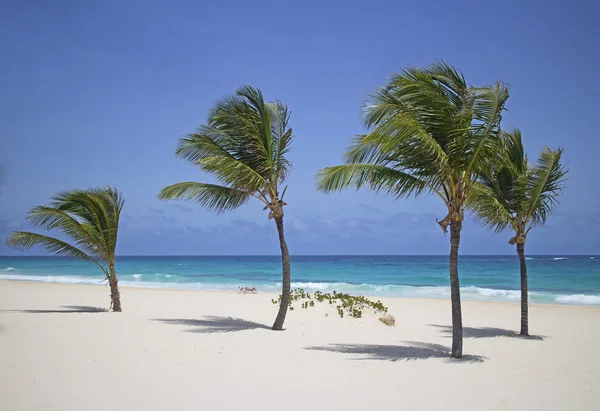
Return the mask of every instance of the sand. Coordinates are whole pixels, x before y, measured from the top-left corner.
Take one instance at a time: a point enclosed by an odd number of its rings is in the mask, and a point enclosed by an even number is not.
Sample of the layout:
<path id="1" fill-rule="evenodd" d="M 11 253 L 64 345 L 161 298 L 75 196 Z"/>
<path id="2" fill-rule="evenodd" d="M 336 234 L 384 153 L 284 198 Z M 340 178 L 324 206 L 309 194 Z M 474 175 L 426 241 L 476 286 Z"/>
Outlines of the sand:
<path id="1" fill-rule="evenodd" d="M 530 331 L 539 338 L 527 340 L 513 336 L 519 321 L 518 303 L 463 302 L 466 359 L 460 361 L 448 359 L 450 312 L 448 300 L 382 299 L 396 318 L 396 327 L 387 327 L 370 314 L 361 319 L 338 318 L 335 309 L 327 305 L 289 311 L 284 332 L 269 331 L 277 310 L 269 294 L 245 295 L 228 292 L 218 292 L 122 288 L 123 312 L 74 312 L 67 306 L 109 307 L 108 287 L 0 281 L 0 410 L 251 410 L 433 410 L 448 409 L 471 410 L 595 410 L 600 408 L 600 308 L 557 305 L 530 305 Z"/>

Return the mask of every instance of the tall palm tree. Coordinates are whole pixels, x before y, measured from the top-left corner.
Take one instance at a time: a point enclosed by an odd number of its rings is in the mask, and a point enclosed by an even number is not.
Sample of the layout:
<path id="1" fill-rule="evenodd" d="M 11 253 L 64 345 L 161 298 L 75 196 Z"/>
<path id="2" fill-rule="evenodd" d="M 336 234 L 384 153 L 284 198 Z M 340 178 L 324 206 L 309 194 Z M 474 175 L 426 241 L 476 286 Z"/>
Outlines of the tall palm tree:
<path id="1" fill-rule="evenodd" d="M 282 287 L 282 297 L 278 313 L 272 329 L 282 330 L 289 303 L 291 278 L 289 253 L 284 235 L 283 208 L 286 204 L 283 200 L 287 186 L 280 191 L 291 169 L 291 163 L 285 158 L 291 147 L 293 135 L 288 123 L 290 115 L 287 106 L 278 101 L 265 103 L 261 91 L 247 85 L 238 89 L 235 93 L 220 100 L 210 111 L 207 124 L 200 127 L 197 131 L 180 139 L 176 155 L 212 174 L 220 184 L 193 182 L 184 182 L 165 187 L 158 195 L 159 199 L 191 200 L 212 211 L 219 213 L 232 210 L 255 198 L 262 202 L 265 210 L 269 210 L 268 219 L 274 219 L 278 232 L 281 251 L 283 276 Z"/>
<path id="2" fill-rule="evenodd" d="M 100 267 L 107 280 L 111 290 L 111 309 L 116 312 L 122 312 L 115 265 L 115 253 L 120 215 L 125 201 L 117 188 L 105 187 L 80 190 L 72 190 L 60 192 L 52 198 L 52 202 L 46 206 L 37 206 L 30 210 L 27 217 L 33 225 L 49 230 L 57 229 L 71 239 L 70 243 L 56 238 L 32 232 L 16 231 L 9 235 L 7 245 L 21 250 L 28 249 L 34 246 L 41 246 L 51 253 L 73 259 L 93 262 Z"/>
<path id="3" fill-rule="evenodd" d="M 528 287 L 527 268 L 525 256 L 525 245 L 528 234 L 533 227 L 543 225 L 557 203 L 557 197 L 564 187 L 565 176 L 568 171 L 561 163 L 562 149 L 552 150 L 547 147 L 543 149 L 535 165 L 530 164 L 524 150 L 520 131 L 516 129 L 509 133 L 504 133 L 506 152 L 506 161 L 482 174 L 479 183 L 475 185 L 468 206 L 480 220 L 498 233 L 510 227 L 516 234 L 508 242 L 516 247 L 520 262 L 521 292 L 521 335 L 529 336 L 528 321 Z"/>
<path id="4" fill-rule="evenodd" d="M 367 187 L 374 191 L 388 194 L 396 198 L 433 194 L 439 196 L 447 207 L 447 215 L 438 223 L 446 234 L 449 225 L 451 246 L 449 271 L 451 290 L 453 335 L 452 357 L 462 358 L 462 320 L 458 268 L 458 254 L 465 203 L 477 178 L 492 162 L 497 161 L 501 114 L 508 96 L 508 88 L 500 83 L 487 87 L 472 87 L 467 84 L 462 73 L 450 65 L 440 62 L 424 69 L 410 68 L 392 76 L 387 85 L 371 94 L 363 113 L 365 126 L 370 129 L 369 133 L 355 138 L 345 155 L 345 164 L 321 170 L 317 177 L 317 187 L 324 192 L 337 191 L 347 187 Z"/>

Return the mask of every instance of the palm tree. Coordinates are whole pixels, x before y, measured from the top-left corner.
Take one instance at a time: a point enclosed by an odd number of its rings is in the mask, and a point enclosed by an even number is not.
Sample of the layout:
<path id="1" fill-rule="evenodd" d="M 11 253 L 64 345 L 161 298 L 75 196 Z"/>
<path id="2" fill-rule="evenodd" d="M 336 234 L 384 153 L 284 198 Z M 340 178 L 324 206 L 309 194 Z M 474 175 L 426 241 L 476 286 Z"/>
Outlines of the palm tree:
<path id="1" fill-rule="evenodd" d="M 410 68 L 392 76 L 386 86 L 371 94 L 363 115 L 365 125 L 371 132 L 356 137 L 345 155 L 345 164 L 321 170 L 317 177 L 317 187 L 324 192 L 337 191 L 347 187 L 367 187 L 376 192 L 386 193 L 396 198 L 433 194 L 439 196 L 447 207 L 447 215 L 438 223 L 446 234 L 449 225 L 451 246 L 449 271 L 451 290 L 453 335 L 452 357 L 462 358 L 462 320 L 458 268 L 458 254 L 465 203 L 477 178 L 493 161 L 497 161 L 501 114 L 508 96 L 508 88 L 500 83 L 487 87 L 469 87 L 461 72 L 451 66 L 441 62 L 424 69 Z"/>
<path id="2" fill-rule="evenodd" d="M 282 330 L 289 303 L 291 278 L 290 271 L 290 257 L 284 235 L 283 208 L 286 204 L 283 200 L 287 186 L 280 191 L 291 169 L 291 164 L 286 158 L 293 139 L 292 130 L 288 124 L 290 115 L 287 106 L 278 101 L 265 103 L 261 91 L 247 85 L 238 89 L 234 95 L 223 98 L 210 110 L 207 124 L 200 127 L 197 131 L 180 139 L 176 155 L 212 174 L 220 184 L 193 182 L 184 182 L 165 187 L 158 195 L 159 199 L 191 200 L 212 211 L 220 213 L 238 208 L 253 197 L 264 203 L 264 209 L 269 211 L 268 219 L 274 219 L 278 232 L 281 251 L 283 276 L 282 287 L 282 297 L 278 313 L 272 329 Z"/>
<path id="3" fill-rule="evenodd" d="M 481 175 L 479 184 L 475 185 L 468 206 L 480 220 L 498 233 L 510 227 L 516 234 L 508 242 L 516 247 L 520 262 L 521 290 L 521 335 L 529 336 L 528 321 L 528 287 L 527 268 L 524 249 L 528 233 L 534 227 L 543 225 L 557 203 L 557 197 L 564 187 L 565 176 L 568 170 L 561 164 L 562 149 L 552 150 L 547 147 L 543 149 L 535 165 L 530 164 L 524 150 L 520 130 L 516 130 L 504 134 L 506 150 L 505 162 Z"/>
<path id="4" fill-rule="evenodd" d="M 57 229 L 72 240 L 71 243 L 52 237 L 32 232 L 16 231 L 9 235 L 6 245 L 22 250 L 29 249 L 34 246 L 41 246 L 53 254 L 79 260 L 90 261 L 98 265 L 103 272 L 111 289 L 111 309 L 116 312 L 121 312 L 121 306 L 117 275 L 115 269 L 115 252 L 120 214 L 124 204 L 124 200 L 121 194 L 116 188 L 105 187 L 80 190 L 72 190 L 60 192 L 52 198 L 52 202 L 46 206 L 37 206 L 30 210 L 27 217 L 33 225 L 49 230 Z"/>

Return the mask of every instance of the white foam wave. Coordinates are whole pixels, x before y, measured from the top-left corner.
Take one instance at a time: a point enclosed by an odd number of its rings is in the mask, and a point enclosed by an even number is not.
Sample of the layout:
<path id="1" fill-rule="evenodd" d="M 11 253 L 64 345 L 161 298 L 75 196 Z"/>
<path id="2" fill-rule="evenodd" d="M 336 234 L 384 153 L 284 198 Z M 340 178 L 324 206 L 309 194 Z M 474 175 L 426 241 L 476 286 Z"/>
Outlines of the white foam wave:
<path id="1" fill-rule="evenodd" d="M 347 289 L 352 288 L 353 284 L 343 283 L 333 283 L 303 282 L 293 282 L 290 287 L 297 288 L 302 288 L 314 290 L 335 290 L 343 288 Z M 277 283 L 277 287 L 281 287 L 281 283 Z"/>
<path id="2" fill-rule="evenodd" d="M 64 276 L 41 276 L 19 275 L 0 275 L 0 279 L 5 280 L 33 281 L 36 282 L 59 283 L 72 284 L 104 284 L 106 280 L 95 278 L 86 277 Z"/>
<path id="3" fill-rule="evenodd" d="M 530 257 L 526 257 L 525 260 L 533 260 L 536 258 Z"/>
<path id="4" fill-rule="evenodd" d="M 588 305 L 600 305 L 600 296 L 596 295 L 575 294 L 577 295 L 570 295 L 558 296 L 554 299 L 558 302 L 570 304 L 574 304 L 581 305 L 579 304 Z"/>
<path id="5" fill-rule="evenodd" d="M 8 272 L 16 270 L 16 268 L 12 267 L 8 266 L 10 267 L 7 267 L 3 270 L 7 272 Z"/>
<path id="6" fill-rule="evenodd" d="M 427 298 L 449 298 L 450 294 L 450 288 L 443 286 L 417 286 L 395 285 L 352 284 L 346 283 L 325 283 L 299 282 L 297 283 L 292 283 L 292 288 L 303 288 L 308 291 L 320 290 L 321 291 L 328 291 L 366 293 L 372 292 L 396 296 Z M 514 301 L 520 299 L 520 291 L 516 290 L 507 290 L 484 288 L 472 286 L 461 288 L 461 292 L 464 297 L 472 299 L 489 300 L 507 300 Z M 277 287 L 281 287 L 281 283 L 277 283 Z"/>
<path id="7" fill-rule="evenodd" d="M 174 276 L 170 274 L 156 273 L 152 276 L 150 281 L 156 281 L 155 278 L 159 278 L 163 277 L 166 278 L 170 278 Z M 153 275 L 151 274 L 145 274 L 137 273 L 130 276 L 136 280 L 140 280 L 144 278 L 147 278 L 147 275 Z"/>
<path id="8" fill-rule="evenodd" d="M 557 257 L 553 258 L 553 260 L 569 260 L 569 258 L 567 257 Z"/>
<path id="9" fill-rule="evenodd" d="M 485 288 L 475 287 L 465 287 L 463 293 L 466 297 L 471 294 L 482 297 L 486 299 L 513 300 L 520 300 L 520 291 L 516 290 L 506 290 Z M 531 292 L 528 294 L 533 296 Z"/>
<path id="10" fill-rule="evenodd" d="M 417 286 L 395 285 L 354 284 L 344 283 L 303 282 L 292 283 L 293 288 L 302 288 L 311 292 L 318 290 L 329 292 L 335 291 L 353 293 L 351 294 L 397 297 L 446 299 L 450 297 L 450 288 L 446 286 Z M 138 281 L 142 274 L 133 274 L 134 281 L 121 280 L 120 284 L 124 286 L 147 288 L 185 289 L 197 290 L 232 291 L 246 284 L 192 283 L 176 282 Z M 505 290 L 471 286 L 461 288 L 462 297 L 466 300 L 505 301 L 520 301 L 520 290 Z M 539 302 L 584 305 L 600 305 L 600 295 L 573 294 L 569 295 L 554 294 L 547 292 L 528 292 L 531 302 Z M 75 284 L 90 284 L 99 285 L 106 284 L 105 280 L 101 278 L 68 276 L 40 276 L 9 274 L 0 274 L 0 280 L 12 280 Z M 281 284 L 271 284 L 255 285 L 259 291 L 270 292 L 280 292 Z"/>

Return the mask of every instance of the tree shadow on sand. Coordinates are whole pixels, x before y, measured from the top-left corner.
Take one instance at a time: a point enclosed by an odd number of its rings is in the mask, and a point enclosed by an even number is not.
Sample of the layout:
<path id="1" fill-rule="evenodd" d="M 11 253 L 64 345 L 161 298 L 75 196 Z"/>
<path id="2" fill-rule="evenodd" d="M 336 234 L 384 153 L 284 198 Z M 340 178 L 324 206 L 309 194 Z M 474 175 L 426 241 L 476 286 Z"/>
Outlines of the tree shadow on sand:
<path id="1" fill-rule="evenodd" d="M 490 327 L 474 328 L 476 327 L 463 327 L 463 337 L 477 339 L 486 338 L 503 337 L 516 338 L 541 341 L 545 339 L 545 336 L 538 336 L 534 335 L 524 336 L 514 331 L 505 329 Z M 445 336 L 450 337 L 452 336 L 452 327 L 443 325 L 430 324 L 430 326 L 438 328 Z"/>
<path id="2" fill-rule="evenodd" d="M 238 318 L 213 316 L 208 316 L 201 320 L 195 319 L 156 319 L 152 321 L 164 322 L 168 324 L 183 325 L 190 327 L 198 327 L 194 328 L 186 329 L 185 332 L 202 333 L 219 333 L 234 332 L 255 329 L 271 329 L 271 328 L 263 324 L 258 323 Z"/>
<path id="3" fill-rule="evenodd" d="M 99 307 L 83 306 L 76 306 L 72 305 L 70 306 L 61 306 L 65 309 L 59 310 L 19 310 L 19 312 L 26 313 L 36 313 L 40 314 L 49 313 L 97 313 L 108 312 L 108 310 L 104 308 Z"/>
<path id="4" fill-rule="evenodd" d="M 456 362 L 484 362 L 487 358 L 483 356 L 473 355 L 464 355 L 462 359 L 451 359 L 451 351 L 448 347 L 437 344 L 417 342 L 405 342 L 409 345 L 381 345 L 359 344 L 335 344 L 324 346 L 310 347 L 306 347 L 307 350 L 325 351 L 357 355 L 351 359 L 358 360 L 380 360 L 397 361 L 422 360 L 432 358 L 442 358 Z M 366 357 L 357 357 L 360 355 Z"/>

